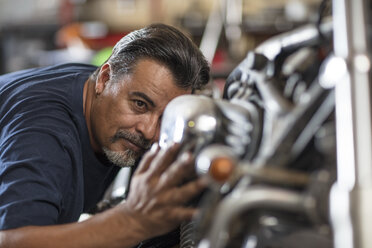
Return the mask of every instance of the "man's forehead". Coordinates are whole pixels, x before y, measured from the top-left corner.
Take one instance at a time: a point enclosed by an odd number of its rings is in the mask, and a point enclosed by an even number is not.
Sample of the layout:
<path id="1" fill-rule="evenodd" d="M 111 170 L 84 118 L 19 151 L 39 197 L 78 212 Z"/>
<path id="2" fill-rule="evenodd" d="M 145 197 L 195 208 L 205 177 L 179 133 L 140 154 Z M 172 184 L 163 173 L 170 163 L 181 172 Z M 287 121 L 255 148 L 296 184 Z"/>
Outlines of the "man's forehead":
<path id="1" fill-rule="evenodd" d="M 179 92 L 186 93 L 186 92 L 191 93 L 191 89 L 183 89 L 178 86 L 173 75 L 169 69 L 164 65 L 153 60 L 141 60 L 137 65 L 134 71 L 133 71 L 128 79 L 131 81 L 131 88 L 135 91 L 142 92 L 150 97 L 155 97 L 159 95 L 166 98 L 174 93 L 179 94 Z"/>

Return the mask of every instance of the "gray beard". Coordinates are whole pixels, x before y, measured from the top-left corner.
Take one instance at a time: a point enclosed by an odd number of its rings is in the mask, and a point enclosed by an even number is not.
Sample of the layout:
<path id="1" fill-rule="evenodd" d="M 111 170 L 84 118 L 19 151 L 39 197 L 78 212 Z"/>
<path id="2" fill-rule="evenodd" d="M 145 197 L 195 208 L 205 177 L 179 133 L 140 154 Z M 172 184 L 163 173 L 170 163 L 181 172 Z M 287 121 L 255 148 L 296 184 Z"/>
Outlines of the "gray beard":
<path id="1" fill-rule="evenodd" d="M 139 154 L 135 152 L 132 150 L 128 149 L 124 151 L 112 151 L 105 147 L 103 147 L 103 151 L 109 161 L 113 163 L 115 165 L 121 167 L 131 167 L 135 165 L 136 161 L 139 157 Z"/>

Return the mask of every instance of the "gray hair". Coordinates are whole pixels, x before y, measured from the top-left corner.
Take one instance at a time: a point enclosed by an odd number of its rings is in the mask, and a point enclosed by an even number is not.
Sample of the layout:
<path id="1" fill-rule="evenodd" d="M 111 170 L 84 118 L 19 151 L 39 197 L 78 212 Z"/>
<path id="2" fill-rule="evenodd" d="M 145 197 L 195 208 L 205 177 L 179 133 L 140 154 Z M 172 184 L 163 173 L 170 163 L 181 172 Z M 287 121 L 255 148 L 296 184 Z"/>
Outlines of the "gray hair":
<path id="1" fill-rule="evenodd" d="M 171 26 L 163 24 L 153 24 L 144 28 L 132 32 L 122 38 L 115 46 L 111 55 L 107 61 L 111 66 L 112 73 L 114 78 L 118 78 L 131 72 L 140 59 L 152 59 L 164 65 L 170 70 L 176 81 L 176 85 L 183 89 L 191 89 L 193 91 L 202 89 L 209 81 L 209 67 L 208 63 L 196 45 L 187 36 L 177 29 Z M 93 79 L 95 80 L 100 69 L 99 67 L 93 74 Z"/>

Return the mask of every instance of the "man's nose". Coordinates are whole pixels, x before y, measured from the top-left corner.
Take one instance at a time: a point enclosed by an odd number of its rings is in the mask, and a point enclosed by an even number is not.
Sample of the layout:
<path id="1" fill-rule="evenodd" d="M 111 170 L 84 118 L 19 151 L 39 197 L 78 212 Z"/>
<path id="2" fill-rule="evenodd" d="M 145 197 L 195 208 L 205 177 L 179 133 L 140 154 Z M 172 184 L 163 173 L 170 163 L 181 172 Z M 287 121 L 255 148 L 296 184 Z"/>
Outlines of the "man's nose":
<path id="1" fill-rule="evenodd" d="M 140 120 L 137 124 L 137 131 L 141 133 L 142 133 L 145 139 L 153 142 L 158 141 L 160 134 L 160 122 L 158 118 L 153 117 L 151 118 L 144 118 Z"/>

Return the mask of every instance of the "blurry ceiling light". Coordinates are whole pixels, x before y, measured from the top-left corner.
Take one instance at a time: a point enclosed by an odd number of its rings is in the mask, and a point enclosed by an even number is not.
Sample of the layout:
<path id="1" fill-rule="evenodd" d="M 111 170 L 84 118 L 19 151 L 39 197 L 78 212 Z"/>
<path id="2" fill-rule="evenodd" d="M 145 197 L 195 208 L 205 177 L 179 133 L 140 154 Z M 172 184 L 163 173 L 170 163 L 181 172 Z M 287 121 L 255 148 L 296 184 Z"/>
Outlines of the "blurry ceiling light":
<path id="1" fill-rule="evenodd" d="M 108 32 L 108 28 L 107 27 L 104 23 L 96 21 L 97 22 L 84 22 L 81 27 L 81 35 L 86 38 L 98 38 L 106 36 Z"/>
<path id="2" fill-rule="evenodd" d="M 300 1 L 296 0 L 292 0 L 287 3 L 284 10 L 285 11 L 285 15 L 288 20 L 297 22 L 306 21 L 306 20 L 308 16 L 308 12 L 307 5 L 304 3 Z"/>

